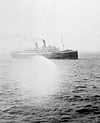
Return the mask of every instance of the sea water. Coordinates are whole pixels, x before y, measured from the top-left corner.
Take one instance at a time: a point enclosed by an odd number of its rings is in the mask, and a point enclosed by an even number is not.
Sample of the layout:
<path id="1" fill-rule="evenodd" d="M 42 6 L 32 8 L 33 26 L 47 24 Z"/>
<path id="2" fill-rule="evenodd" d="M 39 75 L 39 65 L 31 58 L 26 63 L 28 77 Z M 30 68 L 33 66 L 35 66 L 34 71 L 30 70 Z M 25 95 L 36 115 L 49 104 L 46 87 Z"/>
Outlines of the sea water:
<path id="1" fill-rule="evenodd" d="M 0 59 L 0 123 L 58 123 L 62 122 L 75 123 L 93 123 L 100 122 L 100 54 L 84 54 L 79 56 L 79 60 L 49 60 L 45 58 L 41 57 L 34 57 L 31 59 L 20 59 L 6 58 Z"/>

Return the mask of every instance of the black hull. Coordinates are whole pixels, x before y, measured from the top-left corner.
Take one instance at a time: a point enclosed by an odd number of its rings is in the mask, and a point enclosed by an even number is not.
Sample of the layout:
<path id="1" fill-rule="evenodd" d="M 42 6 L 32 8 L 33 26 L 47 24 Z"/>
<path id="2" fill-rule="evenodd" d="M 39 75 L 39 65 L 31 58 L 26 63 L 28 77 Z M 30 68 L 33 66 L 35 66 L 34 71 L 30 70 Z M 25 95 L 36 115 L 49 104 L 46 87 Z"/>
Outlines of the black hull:
<path id="1" fill-rule="evenodd" d="M 32 58 L 34 56 L 38 56 L 36 55 L 47 57 L 45 58 L 52 59 L 78 59 L 78 52 L 77 51 L 73 51 L 69 52 L 65 51 L 64 52 L 50 53 L 52 54 L 48 53 L 50 54 L 42 54 L 28 53 L 20 53 L 14 52 L 16 53 L 11 53 L 11 56 L 14 58 Z"/>

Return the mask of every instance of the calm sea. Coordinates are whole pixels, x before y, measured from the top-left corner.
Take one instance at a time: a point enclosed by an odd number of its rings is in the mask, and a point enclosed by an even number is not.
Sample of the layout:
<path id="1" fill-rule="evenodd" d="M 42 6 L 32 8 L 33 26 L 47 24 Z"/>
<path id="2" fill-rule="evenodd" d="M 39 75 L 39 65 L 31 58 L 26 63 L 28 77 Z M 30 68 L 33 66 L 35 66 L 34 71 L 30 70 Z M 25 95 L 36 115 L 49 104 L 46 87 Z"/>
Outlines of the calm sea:
<path id="1" fill-rule="evenodd" d="M 49 60 L 45 58 L 41 57 L 34 57 L 31 59 L 20 59 L 6 58 L 0 59 L 0 123 L 61 123 L 67 123 L 65 122 L 72 123 L 100 123 L 100 54 L 80 54 L 79 60 Z"/>

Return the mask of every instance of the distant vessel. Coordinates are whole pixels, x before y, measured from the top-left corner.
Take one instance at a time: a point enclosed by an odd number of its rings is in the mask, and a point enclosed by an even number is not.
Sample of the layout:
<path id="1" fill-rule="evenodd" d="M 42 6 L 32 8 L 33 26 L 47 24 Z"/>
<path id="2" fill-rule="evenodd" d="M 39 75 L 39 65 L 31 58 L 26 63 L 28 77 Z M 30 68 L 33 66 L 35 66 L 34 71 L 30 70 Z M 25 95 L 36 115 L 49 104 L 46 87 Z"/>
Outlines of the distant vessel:
<path id="1" fill-rule="evenodd" d="M 35 48 L 34 49 L 30 49 L 18 51 L 11 52 L 10 55 L 14 58 L 30 58 L 37 55 L 43 56 L 49 59 L 78 59 L 78 51 L 70 50 L 64 50 L 64 44 L 63 46 L 63 50 L 61 51 L 57 48 L 51 45 L 47 46 L 46 47 L 46 43 L 44 39 L 43 41 L 43 46 L 42 47 L 38 47 L 38 43 L 36 41 L 35 46 Z"/>

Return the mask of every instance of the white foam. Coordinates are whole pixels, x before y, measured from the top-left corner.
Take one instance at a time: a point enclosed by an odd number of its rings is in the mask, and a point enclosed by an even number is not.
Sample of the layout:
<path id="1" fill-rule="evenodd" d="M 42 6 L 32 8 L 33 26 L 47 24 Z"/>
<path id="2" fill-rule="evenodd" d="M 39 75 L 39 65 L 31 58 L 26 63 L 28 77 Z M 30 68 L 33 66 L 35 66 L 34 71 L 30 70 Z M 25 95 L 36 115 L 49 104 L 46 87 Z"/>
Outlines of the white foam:
<path id="1" fill-rule="evenodd" d="M 56 90 L 56 85 L 58 73 L 58 69 L 54 62 L 45 58 L 41 56 L 36 56 L 34 57 L 30 60 L 21 60 L 19 64 L 16 68 L 15 70 L 16 72 L 17 70 L 16 75 L 18 79 L 18 84 L 20 88 L 23 93 L 26 92 L 31 92 L 31 95 L 36 96 L 44 96 L 54 93 Z"/>

